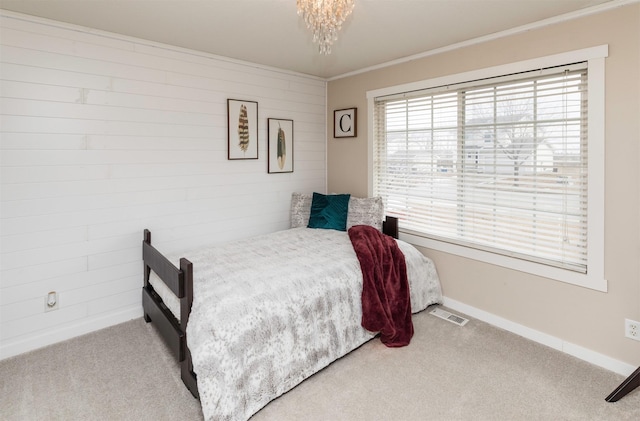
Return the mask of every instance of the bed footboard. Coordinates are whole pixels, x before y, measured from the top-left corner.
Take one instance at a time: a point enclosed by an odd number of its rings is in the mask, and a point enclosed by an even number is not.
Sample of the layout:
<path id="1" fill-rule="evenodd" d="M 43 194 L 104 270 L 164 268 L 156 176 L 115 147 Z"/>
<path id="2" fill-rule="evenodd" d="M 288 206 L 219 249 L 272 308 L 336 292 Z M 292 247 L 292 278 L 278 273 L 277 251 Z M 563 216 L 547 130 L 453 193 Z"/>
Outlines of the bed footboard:
<path id="1" fill-rule="evenodd" d="M 174 354 L 181 366 L 181 378 L 194 397 L 199 398 L 196 379 L 193 369 L 191 356 L 187 343 L 186 327 L 189 317 L 193 300 L 193 270 L 192 263 L 184 258 L 180 259 L 180 268 L 178 268 L 151 245 L 151 232 L 145 228 L 143 241 L 144 283 L 142 294 L 142 301 L 145 321 L 154 323 L 165 342 Z M 167 307 L 148 281 L 152 270 L 171 290 L 180 300 L 180 323 Z"/>

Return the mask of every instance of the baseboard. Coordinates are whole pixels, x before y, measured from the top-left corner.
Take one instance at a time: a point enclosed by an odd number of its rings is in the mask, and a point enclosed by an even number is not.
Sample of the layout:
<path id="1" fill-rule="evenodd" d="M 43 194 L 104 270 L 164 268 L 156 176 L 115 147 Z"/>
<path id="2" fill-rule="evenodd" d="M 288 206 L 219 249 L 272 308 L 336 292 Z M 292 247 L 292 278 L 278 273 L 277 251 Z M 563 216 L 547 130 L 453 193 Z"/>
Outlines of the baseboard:
<path id="1" fill-rule="evenodd" d="M 141 305 L 134 305 L 118 312 L 87 319 L 79 323 L 57 329 L 49 330 L 42 334 L 24 339 L 18 339 L 0 344 L 0 360 L 12 357 L 17 355 L 60 342 L 118 324 L 137 318 L 142 317 L 142 309 Z"/>
<path id="2" fill-rule="evenodd" d="M 626 376 L 630 375 L 635 371 L 636 367 L 583 347 L 565 341 L 559 338 L 535 330 L 447 297 L 443 297 L 443 305 L 448 308 L 460 312 L 497 327 L 547 346 L 613 372 Z M 142 316 L 142 310 L 140 306 L 135 306 L 119 312 L 95 318 L 90 319 L 82 323 L 50 331 L 45 334 L 15 342 L 3 343 L 0 347 L 0 360 L 8 358 L 101 329 L 125 322 Z"/>
<path id="3" fill-rule="evenodd" d="M 583 347 L 565 341 L 561 339 L 527 327 L 471 306 L 450 298 L 443 297 L 443 305 L 452 310 L 458 311 L 472 317 L 487 323 L 536 342 L 547 346 L 613 372 L 620 374 L 626 377 L 632 374 L 638 368 L 631 365 Z"/>

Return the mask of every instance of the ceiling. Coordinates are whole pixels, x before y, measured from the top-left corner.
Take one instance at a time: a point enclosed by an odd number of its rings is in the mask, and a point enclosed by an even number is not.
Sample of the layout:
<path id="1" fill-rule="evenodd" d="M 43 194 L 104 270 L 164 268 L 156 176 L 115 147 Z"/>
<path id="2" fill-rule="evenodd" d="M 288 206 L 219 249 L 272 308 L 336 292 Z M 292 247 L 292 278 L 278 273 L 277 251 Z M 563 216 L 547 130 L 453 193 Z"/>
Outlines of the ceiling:
<path id="1" fill-rule="evenodd" d="M 296 14 L 296 0 L 0 0 L 0 8 L 189 49 L 325 78 L 330 78 L 503 31 L 568 14 L 596 11 L 602 8 L 630 2 L 623 0 L 356 0 L 354 11 L 344 24 L 330 56 L 320 55 L 301 17 Z"/>

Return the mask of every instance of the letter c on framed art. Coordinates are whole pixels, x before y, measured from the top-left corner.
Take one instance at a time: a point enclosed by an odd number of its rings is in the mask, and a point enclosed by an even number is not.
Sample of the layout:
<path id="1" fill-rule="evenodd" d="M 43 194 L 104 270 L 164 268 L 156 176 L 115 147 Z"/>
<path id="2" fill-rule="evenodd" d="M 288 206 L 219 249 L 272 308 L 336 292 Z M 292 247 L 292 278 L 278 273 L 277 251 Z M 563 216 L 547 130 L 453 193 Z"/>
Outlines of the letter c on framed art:
<path id="1" fill-rule="evenodd" d="M 346 108 L 348 109 L 334 110 L 334 138 L 338 138 L 357 137 L 357 108 Z"/>

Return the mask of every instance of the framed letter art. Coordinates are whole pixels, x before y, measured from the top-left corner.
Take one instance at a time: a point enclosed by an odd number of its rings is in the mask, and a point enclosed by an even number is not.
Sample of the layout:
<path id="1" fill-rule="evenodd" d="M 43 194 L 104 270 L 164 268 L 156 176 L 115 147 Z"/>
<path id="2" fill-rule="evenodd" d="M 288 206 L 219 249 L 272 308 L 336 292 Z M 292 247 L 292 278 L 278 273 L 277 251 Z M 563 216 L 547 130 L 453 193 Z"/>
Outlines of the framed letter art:
<path id="1" fill-rule="evenodd" d="M 349 109 L 334 110 L 334 138 L 357 137 L 357 108 L 347 108 Z"/>
<path id="2" fill-rule="evenodd" d="M 293 120 L 269 118 L 268 121 L 268 173 L 288 173 L 293 172 Z"/>
<path id="3" fill-rule="evenodd" d="M 258 159 L 258 103 L 253 101 L 248 101 L 229 99 L 227 101 L 228 123 L 228 160 L 245 159 Z"/>

